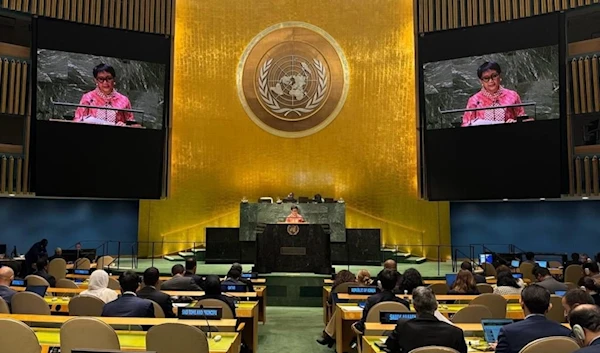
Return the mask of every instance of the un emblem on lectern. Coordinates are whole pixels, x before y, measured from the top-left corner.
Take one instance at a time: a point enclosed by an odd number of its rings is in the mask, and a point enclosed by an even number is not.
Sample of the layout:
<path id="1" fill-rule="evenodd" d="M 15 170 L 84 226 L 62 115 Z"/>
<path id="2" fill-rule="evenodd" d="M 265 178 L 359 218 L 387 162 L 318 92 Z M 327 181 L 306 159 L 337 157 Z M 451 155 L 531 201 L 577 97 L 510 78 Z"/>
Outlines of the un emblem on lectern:
<path id="1" fill-rule="evenodd" d="M 344 54 L 334 39 L 320 28 L 303 22 L 284 22 L 268 28 L 255 37 L 245 50 L 238 68 L 237 79 L 238 94 L 244 108 L 251 119 L 264 130 L 276 135 L 286 137 L 303 137 L 321 130 L 335 118 L 343 106 L 347 94 L 349 80 L 347 64 Z"/>
<path id="2" fill-rule="evenodd" d="M 287 229 L 288 234 L 294 236 L 298 234 L 300 229 L 301 228 L 297 225 L 289 225 L 288 224 Z"/>

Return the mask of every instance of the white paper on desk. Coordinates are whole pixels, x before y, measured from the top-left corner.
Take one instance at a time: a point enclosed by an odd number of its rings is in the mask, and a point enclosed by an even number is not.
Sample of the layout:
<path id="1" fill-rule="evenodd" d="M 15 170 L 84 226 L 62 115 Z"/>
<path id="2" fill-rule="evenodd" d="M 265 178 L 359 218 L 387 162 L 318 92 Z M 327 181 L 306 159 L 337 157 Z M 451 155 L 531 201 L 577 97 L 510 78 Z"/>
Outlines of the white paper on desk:
<path id="1" fill-rule="evenodd" d="M 90 116 L 86 116 L 88 117 L 84 117 L 83 122 L 86 123 L 90 124 L 107 125 L 115 125 L 115 123 L 106 121 L 106 120 L 95 118 L 97 117 Z"/>
<path id="2" fill-rule="evenodd" d="M 172 305 L 175 307 L 184 307 L 189 306 L 190 303 L 173 303 Z"/>
<path id="3" fill-rule="evenodd" d="M 383 344 L 384 343 L 387 341 L 387 337 L 383 337 L 385 338 L 380 338 L 380 340 Z"/>
<path id="4" fill-rule="evenodd" d="M 362 312 L 363 310 L 364 309 L 359 306 L 345 306 L 344 309 L 346 311 L 353 311 Z"/>

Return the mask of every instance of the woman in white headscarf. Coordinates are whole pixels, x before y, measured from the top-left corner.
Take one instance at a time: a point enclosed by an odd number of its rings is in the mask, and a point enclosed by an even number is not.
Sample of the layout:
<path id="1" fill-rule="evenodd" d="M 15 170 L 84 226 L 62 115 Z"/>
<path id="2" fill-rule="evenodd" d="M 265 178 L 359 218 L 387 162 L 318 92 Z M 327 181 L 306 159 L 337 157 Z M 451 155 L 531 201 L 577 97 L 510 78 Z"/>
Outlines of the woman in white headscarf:
<path id="1" fill-rule="evenodd" d="M 109 277 L 106 271 L 102 270 L 96 270 L 90 275 L 89 282 L 87 290 L 82 291 L 80 295 L 85 296 L 93 296 L 97 297 L 106 303 L 110 302 L 114 300 L 118 297 L 117 293 L 113 290 L 108 288 Z"/>

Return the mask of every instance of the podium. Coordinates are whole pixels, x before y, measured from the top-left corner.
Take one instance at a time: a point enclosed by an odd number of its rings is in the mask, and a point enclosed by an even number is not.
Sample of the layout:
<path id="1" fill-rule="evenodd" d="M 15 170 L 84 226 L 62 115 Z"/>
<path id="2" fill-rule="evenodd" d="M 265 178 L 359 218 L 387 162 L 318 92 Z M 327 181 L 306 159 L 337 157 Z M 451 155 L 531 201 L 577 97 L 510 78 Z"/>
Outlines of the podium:
<path id="1" fill-rule="evenodd" d="M 331 275 L 331 262 L 330 235 L 324 229 L 328 229 L 328 225 L 295 223 L 291 224 L 285 223 L 267 224 L 263 231 L 256 236 L 256 259 L 253 271 L 261 273 L 280 272 L 306 272 Z"/>

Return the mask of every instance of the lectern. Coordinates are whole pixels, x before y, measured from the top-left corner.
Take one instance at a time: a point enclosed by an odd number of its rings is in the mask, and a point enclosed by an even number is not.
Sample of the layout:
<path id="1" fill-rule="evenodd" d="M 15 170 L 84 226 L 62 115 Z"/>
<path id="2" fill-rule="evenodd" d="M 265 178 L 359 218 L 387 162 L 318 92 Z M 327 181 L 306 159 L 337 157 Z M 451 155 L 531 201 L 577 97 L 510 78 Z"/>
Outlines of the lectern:
<path id="1" fill-rule="evenodd" d="M 330 235 L 324 230 L 328 229 L 328 225 L 316 224 L 289 224 L 281 223 L 279 224 L 267 224 L 263 231 L 257 234 L 256 241 L 256 249 L 257 253 L 254 272 L 264 273 L 277 272 L 307 272 L 331 275 L 331 264 Z"/>

